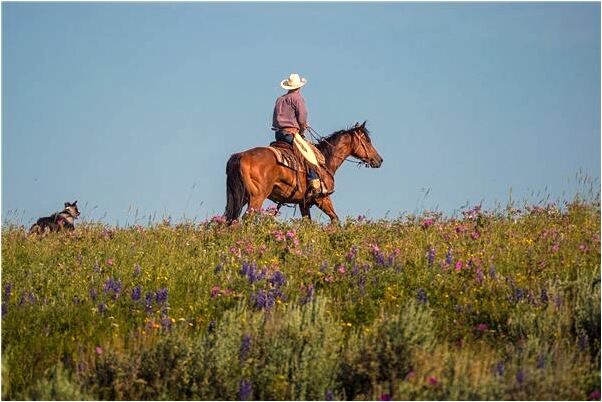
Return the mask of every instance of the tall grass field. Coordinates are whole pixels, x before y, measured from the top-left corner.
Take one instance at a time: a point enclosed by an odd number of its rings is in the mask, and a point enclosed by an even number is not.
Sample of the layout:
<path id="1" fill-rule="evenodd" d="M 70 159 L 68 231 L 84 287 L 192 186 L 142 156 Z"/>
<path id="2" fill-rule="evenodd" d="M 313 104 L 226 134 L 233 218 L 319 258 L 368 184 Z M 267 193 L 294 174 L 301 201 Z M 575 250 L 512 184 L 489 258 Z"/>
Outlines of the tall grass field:
<path id="1" fill-rule="evenodd" d="M 27 228 L 4 224 L 2 232 L 2 364 L 2 399 L 203 400 L 600 400 L 600 203 L 577 198 L 568 202 L 486 211 L 477 206 L 451 217 L 429 212 L 387 220 L 347 219 L 337 227 L 296 219 L 284 221 L 265 210 L 228 227 L 219 216 L 207 221 L 118 228 L 96 223 L 81 223 L 74 232 L 27 236 Z"/>

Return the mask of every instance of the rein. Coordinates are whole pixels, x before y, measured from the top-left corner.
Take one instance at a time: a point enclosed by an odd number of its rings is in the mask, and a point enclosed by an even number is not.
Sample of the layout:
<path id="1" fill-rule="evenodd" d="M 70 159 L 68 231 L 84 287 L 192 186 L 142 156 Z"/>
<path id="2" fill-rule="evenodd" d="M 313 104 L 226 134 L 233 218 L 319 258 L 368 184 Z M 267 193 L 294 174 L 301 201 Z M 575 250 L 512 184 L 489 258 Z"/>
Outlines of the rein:
<path id="1" fill-rule="evenodd" d="M 335 146 L 328 141 L 327 141 L 326 137 L 320 135 L 316 130 L 309 126 L 306 126 L 307 129 L 314 140 L 319 142 L 323 141 L 332 148 Z M 342 161 L 347 162 L 358 165 L 359 166 L 363 165 L 368 166 L 368 163 L 361 160 L 351 160 L 347 158 L 349 157 L 344 158 L 335 154 L 331 157 L 344 160 Z M 368 153 L 365 145 L 363 139 L 359 138 L 362 146 L 367 156 Z M 356 131 L 354 131 L 354 135 L 358 135 Z"/>

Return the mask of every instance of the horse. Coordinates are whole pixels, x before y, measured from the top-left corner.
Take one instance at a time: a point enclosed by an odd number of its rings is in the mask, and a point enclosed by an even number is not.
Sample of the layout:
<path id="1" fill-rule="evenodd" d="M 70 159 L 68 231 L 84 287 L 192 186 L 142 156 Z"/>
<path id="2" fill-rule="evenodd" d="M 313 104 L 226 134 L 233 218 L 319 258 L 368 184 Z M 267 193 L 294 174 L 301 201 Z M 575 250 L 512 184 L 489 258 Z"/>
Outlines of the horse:
<path id="1" fill-rule="evenodd" d="M 227 202 L 224 213 L 226 220 L 230 224 L 239 217 L 244 206 L 248 204 L 247 212 L 260 210 L 266 198 L 280 204 L 299 204 L 302 217 L 311 219 L 310 208 L 315 205 L 329 216 L 331 223 L 338 222 L 339 218 L 335 212 L 332 201 L 329 195 L 324 197 L 307 199 L 306 195 L 307 183 L 305 175 L 298 176 L 295 171 L 278 164 L 274 153 L 266 147 L 257 147 L 232 155 L 229 159 L 226 166 L 227 182 Z M 358 122 L 351 128 L 334 132 L 330 136 L 320 139 L 316 146 L 325 158 L 325 177 L 321 177 L 331 191 L 334 190 L 334 176 L 337 170 L 348 157 L 355 157 L 367 166 L 378 169 L 384 161 L 372 144 L 365 120 L 361 126 Z"/>

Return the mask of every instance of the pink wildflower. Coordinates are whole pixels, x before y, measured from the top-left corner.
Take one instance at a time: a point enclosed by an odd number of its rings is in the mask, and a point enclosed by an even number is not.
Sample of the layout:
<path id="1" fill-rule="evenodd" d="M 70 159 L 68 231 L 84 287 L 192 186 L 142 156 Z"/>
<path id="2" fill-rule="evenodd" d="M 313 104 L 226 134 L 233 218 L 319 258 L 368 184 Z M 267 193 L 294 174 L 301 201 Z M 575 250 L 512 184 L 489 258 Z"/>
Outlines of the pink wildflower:
<path id="1" fill-rule="evenodd" d="M 431 385 L 437 385 L 438 383 L 438 382 L 437 378 L 433 376 L 429 376 L 427 379 L 427 382 Z"/>
<path id="2" fill-rule="evenodd" d="M 340 265 L 338 269 L 338 272 L 342 274 L 344 274 L 346 271 L 345 267 L 343 266 L 345 265 Z"/>
<path id="3" fill-rule="evenodd" d="M 476 325 L 475 328 L 477 331 L 483 332 L 488 330 L 488 328 L 487 324 L 483 323 L 480 323 Z"/>
<path id="4" fill-rule="evenodd" d="M 108 260 L 107 258 L 106 264 L 110 266 L 113 266 L 114 262 L 115 261 L 111 258 L 109 258 Z"/>
<path id="5" fill-rule="evenodd" d="M 221 294 L 221 290 L 219 286 L 216 285 L 212 287 L 211 292 L 211 297 L 214 298 L 220 295 Z"/>
<path id="6" fill-rule="evenodd" d="M 422 228 L 425 229 L 426 229 L 432 225 L 433 225 L 434 221 L 432 218 L 428 218 L 424 220 L 423 220 L 421 224 Z"/>
<path id="7" fill-rule="evenodd" d="M 456 271 L 460 271 L 462 269 L 463 265 L 462 261 L 460 260 L 458 260 L 455 264 L 455 269 Z"/>
<path id="8" fill-rule="evenodd" d="M 103 349 L 99 346 L 96 346 L 95 350 L 98 355 L 102 354 L 103 353 Z"/>

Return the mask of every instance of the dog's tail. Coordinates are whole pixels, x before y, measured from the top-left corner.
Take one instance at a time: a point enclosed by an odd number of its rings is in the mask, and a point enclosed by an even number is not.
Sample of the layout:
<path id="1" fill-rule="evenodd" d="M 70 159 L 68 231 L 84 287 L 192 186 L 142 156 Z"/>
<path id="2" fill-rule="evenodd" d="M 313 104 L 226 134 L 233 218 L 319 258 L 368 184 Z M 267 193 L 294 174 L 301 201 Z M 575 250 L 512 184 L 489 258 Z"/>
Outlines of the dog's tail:
<path id="1" fill-rule="evenodd" d="M 240 169 L 240 162 L 241 154 L 239 153 L 231 156 L 228 161 L 226 166 L 227 182 L 227 202 L 224 213 L 227 221 L 229 223 L 238 218 L 246 201 L 245 196 L 246 191 L 244 185 Z"/>

